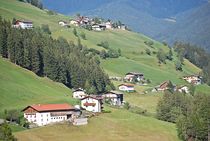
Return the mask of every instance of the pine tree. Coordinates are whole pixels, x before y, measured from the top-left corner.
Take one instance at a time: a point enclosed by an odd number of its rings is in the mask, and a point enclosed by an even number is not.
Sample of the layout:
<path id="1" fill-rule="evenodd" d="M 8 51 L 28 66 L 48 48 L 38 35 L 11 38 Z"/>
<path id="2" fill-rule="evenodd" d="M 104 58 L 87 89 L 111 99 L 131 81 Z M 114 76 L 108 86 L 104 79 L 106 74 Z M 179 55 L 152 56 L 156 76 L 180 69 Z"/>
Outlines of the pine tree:
<path id="1" fill-rule="evenodd" d="M 7 39 L 8 35 L 6 27 L 3 27 L 0 32 L 1 36 L 0 34 L 0 41 L 1 51 L 2 57 L 7 58 L 8 58 L 8 54 Z"/>
<path id="2" fill-rule="evenodd" d="M 0 140 L 5 141 L 17 141 L 17 139 L 12 135 L 12 131 L 8 124 L 5 122 L 1 125 L 0 126 Z"/>

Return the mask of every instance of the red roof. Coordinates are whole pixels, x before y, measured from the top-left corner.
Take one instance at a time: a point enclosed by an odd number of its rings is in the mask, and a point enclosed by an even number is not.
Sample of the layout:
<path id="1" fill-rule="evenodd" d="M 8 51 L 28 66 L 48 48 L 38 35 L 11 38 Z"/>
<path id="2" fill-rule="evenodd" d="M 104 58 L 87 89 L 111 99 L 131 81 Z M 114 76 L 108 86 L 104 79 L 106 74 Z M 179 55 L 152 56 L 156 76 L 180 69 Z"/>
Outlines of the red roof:
<path id="1" fill-rule="evenodd" d="M 36 105 L 32 105 L 27 107 L 22 111 L 24 111 L 30 107 L 39 112 L 47 111 L 51 111 L 64 110 L 73 110 L 74 108 L 74 107 L 68 104 L 40 104 Z"/>
<path id="2" fill-rule="evenodd" d="M 118 86 L 125 86 L 130 87 L 134 87 L 134 84 L 122 84 Z"/>

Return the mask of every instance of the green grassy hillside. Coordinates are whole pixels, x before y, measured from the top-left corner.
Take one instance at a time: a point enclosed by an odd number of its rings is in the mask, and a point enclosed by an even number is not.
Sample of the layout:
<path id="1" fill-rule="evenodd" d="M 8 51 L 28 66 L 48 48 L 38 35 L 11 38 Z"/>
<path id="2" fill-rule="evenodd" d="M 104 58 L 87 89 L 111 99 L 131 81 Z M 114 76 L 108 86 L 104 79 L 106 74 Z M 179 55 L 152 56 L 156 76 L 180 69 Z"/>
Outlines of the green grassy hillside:
<path id="1" fill-rule="evenodd" d="M 70 97 L 72 97 L 72 93 L 70 89 L 59 83 L 54 82 L 50 80 L 47 78 L 42 78 L 37 76 L 33 73 L 20 67 L 16 66 L 16 65 L 11 63 L 7 60 L 0 58 L 0 94 L 1 98 L 0 103 L 0 113 L 5 109 L 9 110 L 10 109 L 20 109 L 24 108 L 24 107 L 32 104 L 47 103 L 53 103 L 66 102 L 70 104 L 74 104 L 76 102 Z"/>
<path id="2" fill-rule="evenodd" d="M 146 109 L 150 113 L 155 114 L 157 102 L 161 95 L 139 95 L 137 94 L 166 80 L 171 80 L 176 83 L 181 84 L 186 83 L 179 78 L 187 74 L 197 73 L 201 70 L 186 60 L 184 61 L 183 72 L 177 72 L 173 63 L 177 60 L 176 53 L 174 53 L 174 60 L 165 64 L 159 65 L 155 53 L 150 56 L 145 54 L 145 49 L 148 48 L 153 52 L 157 52 L 160 47 L 166 52 L 170 50 L 165 46 L 143 35 L 128 31 L 116 30 L 98 32 L 88 31 L 77 27 L 78 36 L 82 32 L 86 33 L 87 40 L 82 40 L 82 44 L 90 48 L 100 50 L 104 49 L 96 45 L 102 41 L 108 41 L 111 49 L 121 49 L 122 53 L 122 57 L 115 59 L 111 59 L 101 60 L 101 65 L 106 72 L 111 76 L 122 76 L 129 71 L 143 72 L 147 78 L 151 80 L 152 84 L 148 86 L 135 86 L 138 92 L 134 94 L 125 94 L 125 100 L 136 106 Z M 20 141 L 28 140 L 49 141 L 60 140 L 64 141 L 69 139 L 78 141 L 87 140 L 140 140 L 149 141 L 153 140 L 172 141 L 178 141 L 175 125 L 170 123 L 160 121 L 150 117 L 146 117 L 131 113 L 125 110 L 108 108 L 112 113 L 102 114 L 97 117 L 92 118 L 87 126 L 77 127 L 66 125 L 57 125 L 44 127 L 15 133 Z M 42 78 L 38 77 L 33 73 L 11 63 L 7 60 L 0 58 L 0 114 L 5 109 L 21 109 L 27 105 L 39 103 L 57 103 L 66 102 L 74 105 L 77 102 L 71 98 L 72 94 L 71 90 L 59 83 L 54 82 L 46 78 Z M 52 32 L 52 36 L 55 38 L 62 36 L 69 41 L 74 41 L 76 44 L 77 38 L 72 34 L 73 28 L 63 28 L 58 25 L 58 20 L 64 20 L 68 21 L 71 18 L 59 14 L 55 15 L 48 15 L 46 10 L 41 10 L 28 4 L 13 0 L 0 0 L 0 15 L 4 18 L 11 20 L 12 18 L 30 20 L 34 22 L 35 27 L 39 26 L 43 24 L 48 24 Z M 154 42 L 153 48 L 147 46 L 144 42 L 151 40 Z M 206 91 L 207 86 L 203 85 L 198 87 L 198 90 L 204 92 Z M 122 82 L 113 82 L 117 85 Z M 14 129 L 18 131 L 22 129 Z"/>
<path id="3" fill-rule="evenodd" d="M 179 78 L 182 76 L 188 74 L 192 74 L 200 72 L 200 69 L 191 64 L 189 61 L 185 60 L 183 68 L 183 72 L 176 72 L 174 63 L 177 58 L 174 52 L 174 60 L 172 61 L 167 61 L 167 64 L 159 65 L 155 53 L 150 56 L 145 54 L 145 49 L 148 48 L 153 52 L 157 52 L 160 47 L 166 52 L 170 50 L 165 46 L 160 43 L 153 40 L 143 35 L 128 31 L 117 30 L 113 30 L 101 32 L 95 32 L 86 30 L 81 28 L 77 28 L 78 36 L 82 32 L 86 33 L 87 40 L 82 40 L 82 44 L 90 48 L 94 48 L 98 50 L 102 50 L 103 48 L 96 45 L 102 41 L 109 41 L 110 48 L 117 49 L 121 49 L 122 53 L 122 57 L 117 59 L 112 59 L 102 60 L 102 66 L 107 73 L 112 76 L 123 76 L 127 72 L 131 71 L 135 71 L 144 73 L 147 78 L 151 80 L 153 85 L 156 85 L 166 80 L 171 80 L 176 83 L 180 84 L 185 83 Z M 66 29 L 68 28 L 63 28 L 58 25 L 58 21 L 62 19 L 68 21 L 69 21 L 70 17 L 60 15 L 56 15 L 50 16 L 44 11 L 34 7 L 28 4 L 19 2 L 14 0 L 0 0 L 0 12 L 3 17 L 11 20 L 14 16 L 17 19 L 24 19 L 33 21 L 35 24 L 35 26 L 39 26 L 43 24 L 48 24 L 52 32 L 52 36 L 55 38 L 62 36 L 69 41 L 77 42 L 77 38 L 72 32 L 74 28 Z M 154 42 L 153 48 L 147 46 L 144 42 L 149 40 Z"/>
<path id="4" fill-rule="evenodd" d="M 119 140 L 122 141 L 137 141 L 141 140 L 144 141 L 155 141 L 159 140 L 164 141 L 179 141 L 179 139 L 177 138 L 175 125 L 170 123 L 160 121 L 153 118 L 141 116 L 128 112 L 124 110 L 110 109 L 106 109 L 112 111 L 111 113 L 103 114 L 97 117 L 91 118 L 88 125 L 82 126 L 77 127 L 66 124 L 62 125 L 58 125 L 48 126 L 43 128 L 39 128 L 16 133 L 16 137 L 21 141 L 67 141 L 71 140 L 72 141 L 96 141 L 100 140 L 101 141 L 115 141 Z"/>

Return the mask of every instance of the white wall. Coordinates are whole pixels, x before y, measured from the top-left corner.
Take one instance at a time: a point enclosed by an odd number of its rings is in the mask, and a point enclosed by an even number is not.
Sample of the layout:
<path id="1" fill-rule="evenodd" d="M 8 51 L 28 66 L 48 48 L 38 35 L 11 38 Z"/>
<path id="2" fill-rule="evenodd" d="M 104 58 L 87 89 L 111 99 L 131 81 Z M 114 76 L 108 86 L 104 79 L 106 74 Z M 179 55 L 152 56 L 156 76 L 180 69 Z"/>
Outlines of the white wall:
<path id="1" fill-rule="evenodd" d="M 84 98 L 86 95 L 84 91 L 75 91 L 77 92 L 73 92 L 73 98 L 80 99 Z"/>
<path id="2" fill-rule="evenodd" d="M 87 110 L 87 111 L 96 112 L 101 112 L 101 104 L 98 100 L 91 98 L 88 98 L 81 100 L 81 107 Z M 84 103 L 95 103 L 95 106 L 86 106 L 88 107 L 84 106 Z"/>
<path id="3" fill-rule="evenodd" d="M 129 87 L 122 85 L 123 86 L 119 86 L 119 90 L 124 91 L 134 91 L 134 87 Z"/>
<path id="4" fill-rule="evenodd" d="M 66 120 L 67 120 L 67 116 L 66 115 L 64 116 L 55 116 L 51 117 L 50 112 L 46 112 L 42 113 L 37 113 L 33 115 L 28 115 L 25 113 L 24 112 L 24 116 L 28 121 L 28 122 L 37 124 L 39 126 L 43 126 L 51 123 L 60 122 Z"/>

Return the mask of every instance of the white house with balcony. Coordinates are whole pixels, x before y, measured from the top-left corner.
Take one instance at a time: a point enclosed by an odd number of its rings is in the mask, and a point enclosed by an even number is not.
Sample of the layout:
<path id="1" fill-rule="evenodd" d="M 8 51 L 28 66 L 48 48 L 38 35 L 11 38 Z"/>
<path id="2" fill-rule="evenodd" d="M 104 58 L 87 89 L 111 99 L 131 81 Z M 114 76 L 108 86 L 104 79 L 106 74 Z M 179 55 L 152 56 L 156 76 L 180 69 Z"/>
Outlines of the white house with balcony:
<path id="1" fill-rule="evenodd" d="M 102 105 L 103 105 L 102 99 L 103 100 L 102 96 L 98 96 L 92 95 L 91 96 L 87 96 L 82 99 L 81 100 L 81 107 L 86 110 L 88 111 L 97 113 L 102 111 L 103 107 Z"/>
<path id="2" fill-rule="evenodd" d="M 107 93 L 103 94 L 103 99 L 104 97 L 105 101 L 109 101 L 111 105 L 117 106 L 121 106 L 123 103 L 123 93 L 121 92 L 115 91 L 111 91 L 109 92 L 105 92 Z"/>

